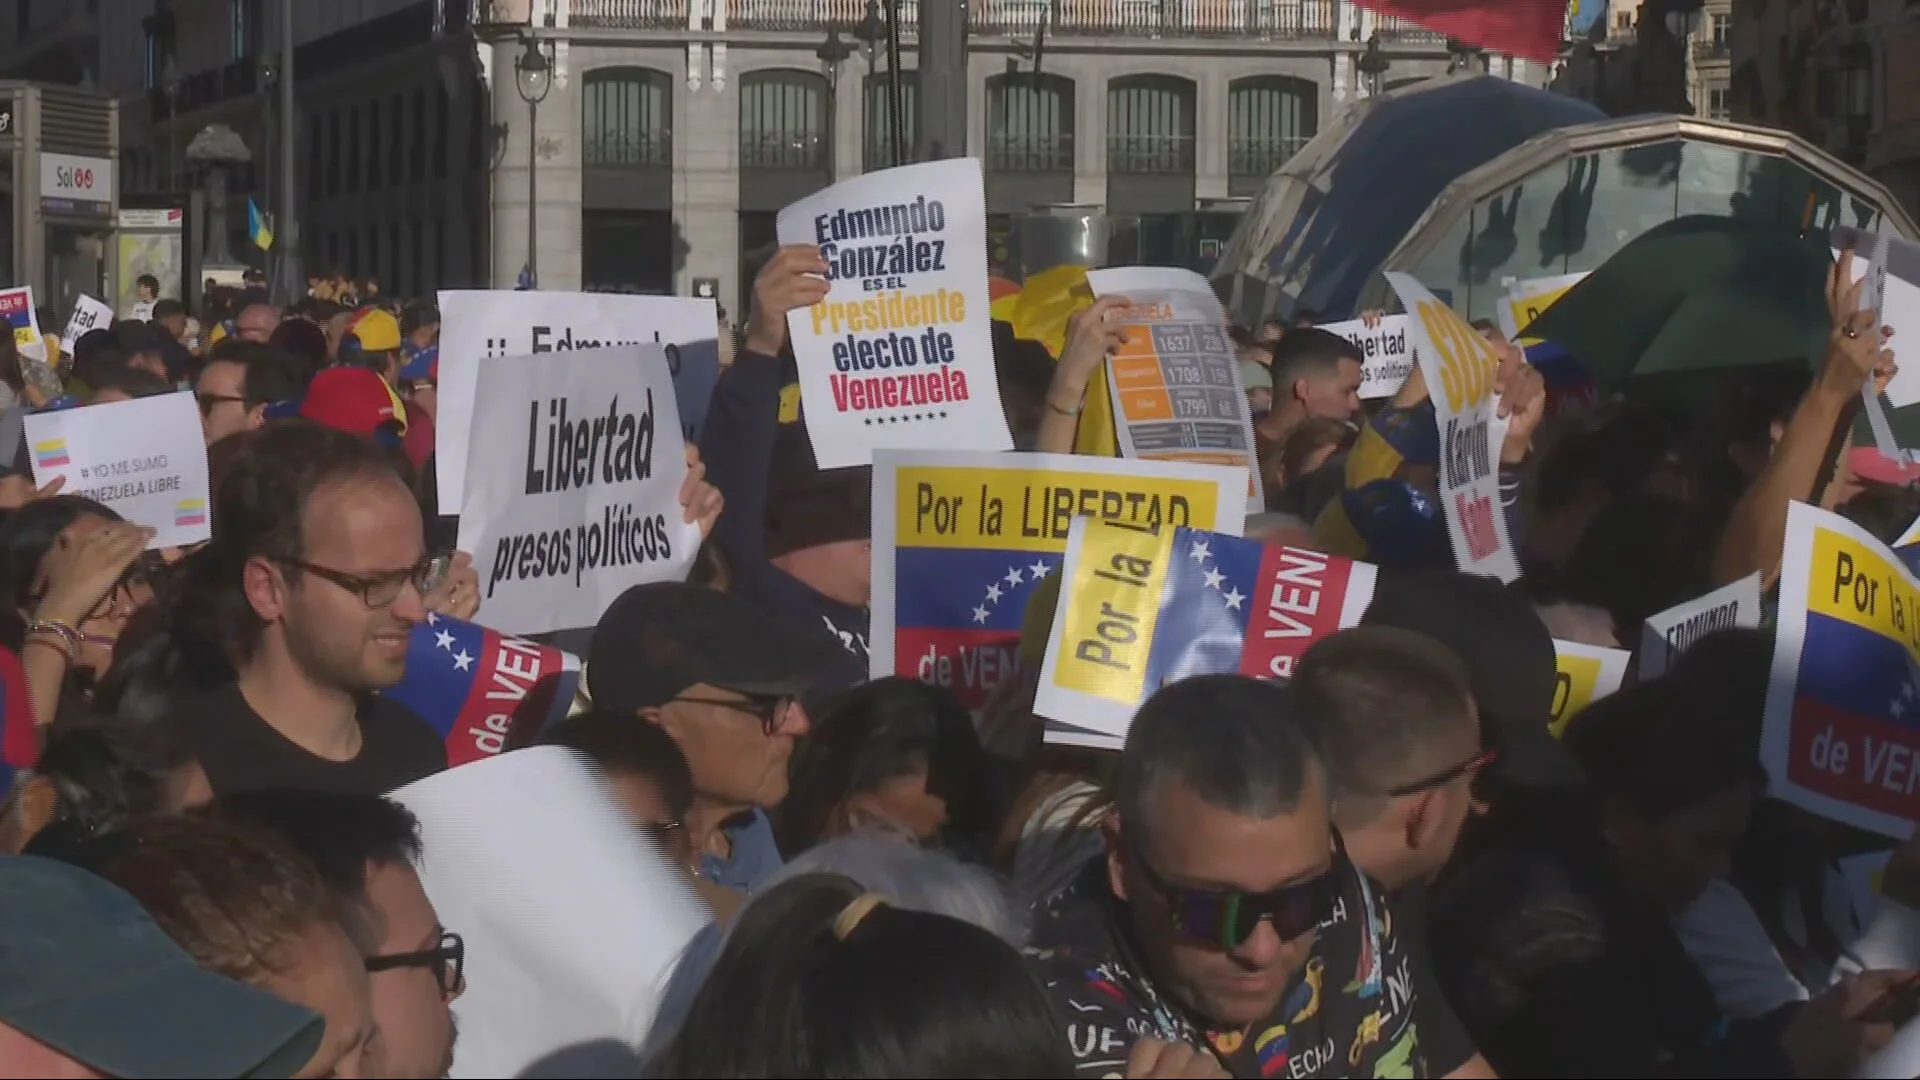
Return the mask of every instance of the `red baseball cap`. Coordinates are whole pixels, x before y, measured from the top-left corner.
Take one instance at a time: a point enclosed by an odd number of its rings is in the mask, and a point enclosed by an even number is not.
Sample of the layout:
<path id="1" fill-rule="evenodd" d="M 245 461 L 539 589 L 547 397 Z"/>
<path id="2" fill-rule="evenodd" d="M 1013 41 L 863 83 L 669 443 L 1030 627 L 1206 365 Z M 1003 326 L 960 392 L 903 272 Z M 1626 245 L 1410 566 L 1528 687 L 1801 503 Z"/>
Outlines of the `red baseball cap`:
<path id="1" fill-rule="evenodd" d="M 1866 481 L 1898 486 L 1920 481 L 1920 463 L 1904 464 L 1882 453 L 1876 447 L 1856 447 L 1849 452 L 1848 459 L 1849 467 L 1855 476 Z"/>
<path id="2" fill-rule="evenodd" d="M 323 370 L 314 377 L 299 408 L 299 416 L 338 430 L 370 438 L 376 435 L 382 425 L 391 422 L 397 424 L 399 433 L 404 435 L 406 424 L 405 413 L 397 396 L 381 376 L 369 369 L 354 367 L 336 367 Z"/>

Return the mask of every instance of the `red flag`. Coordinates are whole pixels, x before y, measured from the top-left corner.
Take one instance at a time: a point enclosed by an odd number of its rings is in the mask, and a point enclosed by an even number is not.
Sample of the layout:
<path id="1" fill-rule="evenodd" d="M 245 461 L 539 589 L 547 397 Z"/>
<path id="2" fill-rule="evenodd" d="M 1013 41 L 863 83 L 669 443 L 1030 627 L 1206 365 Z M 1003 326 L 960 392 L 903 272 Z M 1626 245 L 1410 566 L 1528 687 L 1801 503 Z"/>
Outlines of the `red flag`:
<path id="1" fill-rule="evenodd" d="M 1359 5 L 1380 14 L 1404 19 L 1479 48 L 1546 63 L 1556 58 L 1563 41 L 1568 4 L 1561 0 L 1361 0 Z"/>

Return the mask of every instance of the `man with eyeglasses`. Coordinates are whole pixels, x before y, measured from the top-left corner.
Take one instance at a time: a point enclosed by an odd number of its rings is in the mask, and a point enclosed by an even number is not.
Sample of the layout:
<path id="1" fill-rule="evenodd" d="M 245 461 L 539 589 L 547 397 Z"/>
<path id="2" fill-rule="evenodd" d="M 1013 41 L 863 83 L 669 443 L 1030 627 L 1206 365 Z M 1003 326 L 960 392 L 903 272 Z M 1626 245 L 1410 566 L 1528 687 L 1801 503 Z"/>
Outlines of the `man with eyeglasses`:
<path id="1" fill-rule="evenodd" d="M 250 822 L 276 834 L 315 866 L 341 911 L 343 922 L 364 956 L 378 1037 L 372 1045 L 367 1074 L 404 1080 L 434 1080 L 450 1071 L 456 1032 L 450 1005 L 464 991 L 465 944 L 460 935 L 443 927 L 416 869 L 421 859 L 420 829 L 414 814 L 392 800 L 375 795 L 330 795 L 282 789 L 224 795 L 203 812 Z"/>
<path id="2" fill-rule="evenodd" d="M 264 424 L 267 408 L 274 403 L 299 399 L 304 388 L 294 360 L 276 346 L 235 341 L 217 346 L 195 382 L 194 391 L 200 410 L 206 444 L 210 446 L 225 437 L 257 429 Z"/>
<path id="3" fill-rule="evenodd" d="M 694 800 L 685 823 L 703 880 L 749 892 L 783 863 L 766 812 L 787 794 L 787 766 L 795 741 L 810 725 L 799 699 L 845 658 L 829 639 L 797 630 L 727 594 L 682 583 L 654 583 L 628 589 L 608 609 L 595 629 L 585 675 L 594 706 L 661 726 L 684 753 L 693 776 Z"/>
<path id="4" fill-rule="evenodd" d="M 1209 1051 L 1231 1075 L 1247 1077 L 1431 1076 L 1416 1016 L 1416 987 L 1381 890 L 1351 863 L 1332 821 L 1330 783 L 1313 742 L 1306 704 L 1293 688 L 1233 675 L 1190 678 L 1157 691 L 1132 720 L 1115 781 L 1115 811 L 1103 825 L 1108 851 L 1046 904 L 1035 928 L 1031 949 L 1053 996 L 1081 1077 L 1119 1075 L 1140 1039 L 1158 1039 Z"/>
<path id="5" fill-rule="evenodd" d="M 445 745 L 431 727 L 403 706 L 376 693 L 401 681 L 412 628 L 427 617 L 424 598 L 437 587 L 451 560 L 426 552 L 419 506 L 382 450 L 369 440 L 299 419 L 268 423 L 238 453 L 213 498 L 213 536 L 208 546 L 190 557 L 189 575 L 239 676 L 235 684 L 179 708 L 174 719 L 195 748 L 214 793 L 277 787 L 351 794 L 383 794 L 446 767 Z"/>

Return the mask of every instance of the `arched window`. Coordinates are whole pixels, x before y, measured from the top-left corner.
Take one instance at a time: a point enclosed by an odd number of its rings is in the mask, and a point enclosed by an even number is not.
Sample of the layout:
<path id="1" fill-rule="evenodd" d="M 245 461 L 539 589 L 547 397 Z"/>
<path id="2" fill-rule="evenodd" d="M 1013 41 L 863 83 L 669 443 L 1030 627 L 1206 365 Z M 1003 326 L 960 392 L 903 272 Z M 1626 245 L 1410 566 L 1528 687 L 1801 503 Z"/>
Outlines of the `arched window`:
<path id="1" fill-rule="evenodd" d="M 648 67 L 599 68 L 584 75 L 582 91 L 582 165 L 624 168 L 671 167 L 672 84 L 668 74 Z"/>
<path id="2" fill-rule="evenodd" d="M 990 76 L 987 81 L 986 104 L 987 151 L 985 165 L 987 170 L 1013 172 L 1073 171 L 1074 166 L 1075 84 L 1071 78 L 1049 73 L 1015 73 Z"/>
<path id="3" fill-rule="evenodd" d="M 739 107 L 740 168 L 748 170 L 799 171 L 830 171 L 832 158 L 831 94 L 825 77 L 817 72 L 777 69 L 749 72 L 741 79 Z"/>
<path id="4" fill-rule="evenodd" d="M 1310 81 L 1284 76 L 1259 76 L 1236 80 L 1230 84 L 1228 98 L 1229 177 L 1232 195 L 1250 195 L 1317 133 L 1318 87 Z"/>
<path id="5" fill-rule="evenodd" d="M 892 122 L 891 101 L 891 76 L 885 72 L 865 76 L 864 120 L 865 131 L 863 171 L 872 171 L 911 161 L 917 137 L 917 70 L 901 70 L 900 119 L 898 130 L 902 146 L 896 154 L 893 146 L 895 129 Z"/>
<path id="6" fill-rule="evenodd" d="M 1194 144 L 1196 90 L 1193 81 L 1172 76 L 1149 75 L 1118 78 L 1108 82 L 1107 141 L 1108 172 L 1112 174 L 1158 175 L 1191 174 L 1195 167 Z"/>

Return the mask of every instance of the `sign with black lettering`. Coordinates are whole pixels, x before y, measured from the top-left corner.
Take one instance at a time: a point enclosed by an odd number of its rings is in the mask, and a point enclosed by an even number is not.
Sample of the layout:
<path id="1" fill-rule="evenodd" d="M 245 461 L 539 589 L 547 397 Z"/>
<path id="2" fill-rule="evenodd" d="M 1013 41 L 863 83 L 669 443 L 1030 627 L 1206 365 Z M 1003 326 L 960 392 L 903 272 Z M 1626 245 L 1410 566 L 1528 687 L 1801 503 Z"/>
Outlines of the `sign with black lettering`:
<path id="1" fill-rule="evenodd" d="M 700 540 L 698 525 L 684 523 L 677 493 L 688 469 L 665 345 L 632 345 L 554 354 L 533 365 L 516 356 L 485 359 L 472 418 L 489 437 L 473 441 L 459 533 L 459 549 L 474 553 L 481 579 L 485 624 L 508 633 L 531 634 L 592 626 L 620 592 L 637 583 L 683 579 Z"/>
<path id="2" fill-rule="evenodd" d="M 201 543 L 210 537 L 209 486 L 206 451 L 198 406 L 192 394 L 181 392 L 28 415 L 24 427 L 35 484 L 42 487 L 61 477 L 65 481 L 62 494 L 83 497 L 110 507 L 128 521 L 153 528 L 152 549 Z"/>
<path id="3" fill-rule="evenodd" d="M 1761 623 L 1761 587 L 1759 574 L 1754 574 L 1650 617 L 1644 627 L 1638 669 L 1641 680 L 1654 678 L 1666 672 L 1680 656 L 1701 639 L 1715 632 L 1736 628 L 1758 628 Z"/>

